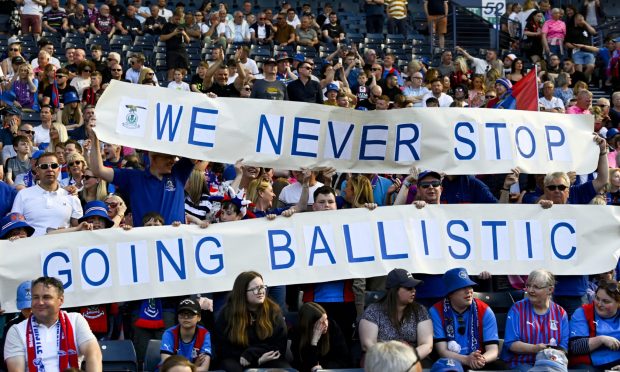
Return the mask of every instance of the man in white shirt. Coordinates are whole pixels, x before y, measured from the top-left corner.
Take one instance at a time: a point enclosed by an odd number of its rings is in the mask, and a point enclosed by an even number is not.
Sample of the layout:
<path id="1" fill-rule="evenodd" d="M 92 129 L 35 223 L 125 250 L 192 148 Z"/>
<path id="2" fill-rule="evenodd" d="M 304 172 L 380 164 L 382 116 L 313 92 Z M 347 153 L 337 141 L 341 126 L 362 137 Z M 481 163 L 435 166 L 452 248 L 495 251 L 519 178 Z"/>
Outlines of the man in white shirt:
<path id="1" fill-rule="evenodd" d="M 29 224 L 35 228 L 34 236 L 40 236 L 46 234 L 48 230 L 54 230 L 78 225 L 78 219 L 82 217 L 83 211 L 78 197 L 61 188 L 58 179 L 60 172 L 60 166 L 57 156 L 52 153 L 45 153 L 37 160 L 35 172 L 40 182 L 35 186 L 25 189 L 18 193 L 13 204 L 12 211 L 24 215 Z"/>
<path id="2" fill-rule="evenodd" d="M 485 60 L 471 56 L 467 51 L 460 47 L 456 45 L 455 50 L 463 55 L 464 57 L 472 62 L 475 74 L 483 75 L 487 73 L 492 67 L 493 62 L 497 59 L 497 51 L 490 49 L 486 50 Z"/>
<path id="3" fill-rule="evenodd" d="M 40 113 L 41 125 L 34 127 L 34 134 L 33 143 L 37 146 L 43 143 L 50 144 L 50 137 L 49 132 L 52 124 L 53 114 L 53 108 L 49 105 L 41 105 Z"/>
<path id="4" fill-rule="evenodd" d="M 543 84 L 543 96 L 539 98 L 539 106 L 544 109 L 545 112 L 564 113 L 565 111 L 565 107 L 563 101 L 559 98 L 554 96 L 554 85 L 552 81 L 548 81 Z"/>
<path id="5" fill-rule="evenodd" d="M 55 49 L 53 44 L 45 39 L 42 38 L 38 43 L 39 45 L 40 51 L 44 51 L 48 53 L 49 57 L 49 63 L 53 64 L 57 69 L 61 69 L 61 64 L 59 60 L 54 56 Z M 33 59 L 30 64 L 34 70 L 39 66 L 38 57 Z"/>
<path id="6" fill-rule="evenodd" d="M 173 12 L 171 10 L 167 9 L 166 8 L 167 4 L 166 0 L 158 0 L 159 12 L 159 16 L 165 18 L 167 22 L 168 22 L 171 17 L 173 16 Z"/>
<path id="7" fill-rule="evenodd" d="M 229 44 L 236 43 L 246 42 L 250 42 L 250 29 L 248 24 L 245 20 L 242 11 L 235 11 L 233 21 L 229 23 L 226 29 L 226 39 Z"/>
<path id="8" fill-rule="evenodd" d="M 307 180 L 309 182 L 304 182 L 303 171 L 292 171 L 292 175 L 298 182 L 293 183 L 286 186 L 282 189 L 279 195 L 279 204 L 283 206 L 293 206 L 297 204 L 301 198 L 303 189 L 308 188 L 308 206 L 312 206 L 314 202 L 313 194 L 315 190 L 324 185 L 316 180 L 316 172 L 311 172 Z"/>
<path id="9" fill-rule="evenodd" d="M 452 97 L 444 93 L 443 92 L 443 85 L 441 79 L 435 79 L 431 81 L 431 92 L 427 93 L 422 99 L 422 107 L 426 107 L 426 100 L 431 97 L 435 97 L 439 102 L 440 107 L 450 107 L 453 101 Z"/>
<path id="10" fill-rule="evenodd" d="M 102 372 L 102 355 L 98 343 L 87 322 L 80 313 L 69 313 L 59 310 L 64 301 L 64 291 L 62 282 L 55 278 L 47 277 L 41 277 L 32 282 L 31 297 L 32 314 L 29 318 L 10 328 L 7 334 L 4 352 L 5 361 L 10 372 L 35 372 L 42 369 L 48 372 L 62 371 L 71 368 L 80 369 L 81 362 L 85 361 L 85 371 L 90 372 Z"/>

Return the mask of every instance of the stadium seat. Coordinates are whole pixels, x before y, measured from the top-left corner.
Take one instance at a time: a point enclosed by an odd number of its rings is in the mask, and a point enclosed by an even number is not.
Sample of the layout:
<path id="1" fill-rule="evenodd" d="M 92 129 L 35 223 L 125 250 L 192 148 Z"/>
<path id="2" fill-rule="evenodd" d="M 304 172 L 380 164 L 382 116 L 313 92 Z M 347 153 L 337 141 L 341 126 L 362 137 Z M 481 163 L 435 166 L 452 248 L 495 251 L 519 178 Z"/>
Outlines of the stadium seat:
<path id="1" fill-rule="evenodd" d="M 129 340 L 109 340 L 105 341 L 98 341 L 102 352 L 103 362 L 103 371 L 138 371 L 138 367 L 136 354 L 133 343 Z"/>
<path id="2" fill-rule="evenodd" d="M 385 294 L 385 291 L 366 291 L 365 294 L 364 306 L 366 307 L 371 304 L 377 302 L 382 299 Z"/>
<path id="3" fill-rule="evenodd" d="M 150 372 L 155 371 L 159 364 L 161 359 L 160 353 L 161 347 L 161 340 L 151 339 L 148 344 L 144 360 L 143 367 L 143 371 Z"/>
<path id="4" fill-rule="evenodd" d="M 21 116 L 22 120 L 22 122 L 26 122 L 35 125 L 41 124 L 41 120 L 39 112 L 30 112 L 24 111 Z"/>

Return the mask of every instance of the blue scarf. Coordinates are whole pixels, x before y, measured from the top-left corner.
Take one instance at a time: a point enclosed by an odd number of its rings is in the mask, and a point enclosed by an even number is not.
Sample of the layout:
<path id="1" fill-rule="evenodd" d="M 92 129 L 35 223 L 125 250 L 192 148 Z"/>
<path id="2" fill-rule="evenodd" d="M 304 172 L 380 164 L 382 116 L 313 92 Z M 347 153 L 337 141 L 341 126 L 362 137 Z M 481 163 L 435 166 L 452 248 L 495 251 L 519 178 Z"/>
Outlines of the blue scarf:
<path id="1" fill-rule="evenodd" d="M 479 349 L 479 323 L 478 310 L 475 299 L 469 309 L 469 326 L 465 331 L 466 338 L 468 341 L 469 351 L 470 353 Z M 447 341 L 455 341 L 455 330 L 458 329 L 458 324 L 455 328 L 454 319 L 454 311 L 447 296 L 443 303 L 443 312 Z M 463 319 L 463 328 L 467 324 L 467 320 Z M 463 318 L 461 315 L 456 316 Z"/>
<path id="2" fill-rule="evenodd" d="M 152 299 L 142 300 L 141 302 L 137 320 L 134 325 L 140 328 L 153 329 L 157 329 L 164 328 L 163 313 L 163 307 L 161 299 Z"/>

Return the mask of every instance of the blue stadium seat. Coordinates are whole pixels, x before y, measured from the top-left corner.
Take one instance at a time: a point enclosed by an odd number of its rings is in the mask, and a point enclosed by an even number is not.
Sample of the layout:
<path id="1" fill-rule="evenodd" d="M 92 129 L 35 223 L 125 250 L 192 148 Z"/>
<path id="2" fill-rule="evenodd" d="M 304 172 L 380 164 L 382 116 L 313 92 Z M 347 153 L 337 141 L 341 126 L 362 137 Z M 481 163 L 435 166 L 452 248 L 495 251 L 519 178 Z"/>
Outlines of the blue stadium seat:
<path id="1" fill-rule="evenodd" d="M 151 339 L 148 343 L 143 365 L 143 370 L 146 372 L 151 372 L 155 371 L 159 364 L 161 359 L 160 351 L 161 349 L 161 340 Z"/>
<path id="2" fill-rule="evenodd" d="M 133 371 L 138 372 L 138 367 L 135 349 L 133 343 L 129 340 L 109 340 L 105 341 L 98 341 L 102 352 L 103 360 L 103 371 Z"/>

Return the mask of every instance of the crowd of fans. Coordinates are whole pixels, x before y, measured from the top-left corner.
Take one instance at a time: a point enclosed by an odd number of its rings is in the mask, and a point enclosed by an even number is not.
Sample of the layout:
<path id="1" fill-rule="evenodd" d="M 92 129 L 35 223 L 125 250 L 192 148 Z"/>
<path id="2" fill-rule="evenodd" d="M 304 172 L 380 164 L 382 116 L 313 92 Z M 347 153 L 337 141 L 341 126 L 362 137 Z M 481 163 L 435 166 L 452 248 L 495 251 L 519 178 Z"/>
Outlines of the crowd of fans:
<path id="1" fill-rule="evenodd" d="M 620 205 L 620 38 L 606 37 L 603 47 L 593 45 L 591 39 L 601 21 L 599 2 L 587 0 L 581 13 L 575 7 L 555 8 L 546 0 L 509 6 L 507 29 L 521 47 L 505 53 L 488 48 L 483 54 L 457 47 L 443 50 L 438 60 L 415 57 L 403 63 L 395 53 L 347 41 L 347 33 L 329 3 L 315 16 L 309 3 L 299 13 L 284 1 L 280 9 L 255 9 L 249 1 L 231 14 L 225 4 L 206 3 L 196 11 L 186 12 L 182 3 L 170 10 L 164 0 L 147 7 L 138 0 L 125 6 L 114 0 L 101 4 L 88 0 L 86 5 L 70 0 L 61 8 L 58 0 L 23 0 L 15 22 L 20 21 L 21 36 L 11 36 L 1 64 L 2 127 L 0 131 L 0 239 L 11 241 L 42 235 L 105 229 L 191 224 L 206 228 L 211 224 L 265 217 L 269 219 L 343 208 L 373 208 L 407 204 L 423 209 L 427 203 L 538 203 L 543 209 L 558 204 Z M 554 276 L 545 270 L 536 270 L 528 276 L 479 274 L 477 281 L 485 289 L 509 293 L 517 300 L 507 316 L 503 347 L 499 343 L 498 326 L 492 308 L 473 297 L 474 282 L 463 269 L 452 269 L 443 275 L 413 275 L 398 268 L 383 277 L 267 288 L 259 272 L 240 273 L 228 293 L 203 294 L 189 298 L 153 298 L 124 303 L 94 305 L 80 308 L 95 339 L 133 339 L 139 359 L 144 360 L 149 339 L 162 339 L 162 370 L 185 368 L 204 370 L 215 365 L 232 372 L 250 366 L 296 367 L 303 371 L 356 365 L 361 359 L 355 347 L 366 353 L 367 370 L 376 370 L 386 363 L 409 363 L 407 370 L 415 371 L 437 359 L 437 371 L 490 368 L 544 369 L 545 362 L 566 370 L 568 353 L 572 364 L 600 370 L 620 366 L 620 292 L 614 271 L 595 276 Z M 594 114 L 594 140 L 600 151 L 596 172 L 584 175 L 559 172 L 544 175 L 524 174 L 518 169 L 503 175 L 445 175 L 438 170 L 412 170 L 410 174 L 347 174 L 334 169 L 285 170 L 187 159 L 99 141 L 92 128 L 96 125 L 95 104 L 112 79 L 133 84 L 158 85 L 209 96 L 298 101 L 361 110 L 383 110 L 430 107 L 516 108 L 512 90 L 534 67 L 540 92 L 539 110 L 565 115 Z M 366 0 L 367 28 L 374 31 L 385 22 L 392 34 L 408 34 L 406 2 L 395 0 Z M 165 44 L 165 63 L 156 68 L 152 54 L 135 52 L 124 55 L 110 50 L 107 38 L 121 35 L 131 41 L 149 35 Z M 17 290 L 21 313 L 8 326 L 30 317 L 30 302 L 23 297 L 41 287 L 61 303 L 62 287 L 49 278 Z M 85 48 L 68 46 L 59 55 L 54 39 L 73 34 L 104 36 Z M 424 8 L 431 24 L 441 36 L 448 2 L 427 1 Z M 16 344 L 21 334 L 3 333 L 10 346 L 4 353 L 9 365 L 26 355 Z M 208 53 L 191 69 L 186 45 L 197 41 Z M 589 85 L 600 86 L 613 94 L 593 102 Z M 22 44 L 30 34 L 40 49 L 27 56 Z M 382 291 L 380 302 L 369 304 L 365 294 Z M 397 352 L 402 345 L 382 342 L 399 340 L 411 346 Z M 187 364 L 172 354 L 182 354 L 193 363 Z M 298 292 L 303 291 L 302 306 L 298 304 Z M 255 55 L 261 47 L 270 54 Z"/>

